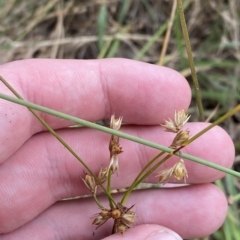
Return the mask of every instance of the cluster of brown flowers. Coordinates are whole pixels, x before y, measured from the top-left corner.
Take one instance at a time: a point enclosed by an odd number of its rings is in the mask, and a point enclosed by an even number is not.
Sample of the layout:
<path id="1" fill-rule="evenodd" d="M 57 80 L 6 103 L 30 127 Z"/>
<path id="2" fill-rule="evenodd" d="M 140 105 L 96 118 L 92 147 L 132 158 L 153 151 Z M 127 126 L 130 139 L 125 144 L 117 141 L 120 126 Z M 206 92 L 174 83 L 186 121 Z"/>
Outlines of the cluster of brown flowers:
<path id="1" fill-rule="evenodd" d="M 113 173 L 114 173 L 119 170 L 118 159 L 118 155 L 123 152 L 122 149 L 122 148 L 119 144 L 119 137 L 114 135 L 112 135 L 109 143 L 110 159 L 109 170 Z M 115 117 L 113 114 L 111 117 L 110 126 L 113 130 L 117 130 L 117 132 L 120 128 L 122 123 L 122 117 L 118 118 L 120 119 L 115 119 Z"/>
<path id="2" fill-rule="evenodd" d="M 109 171 L 111 171 L 111 173 L 115 173 L 119 168 L 118 159 L 118 155 L 123 152 L 122 148 L 119 144 L 119 137 L 111 134 L 111 138 L 109 144 L 110 157 L 110 161 L 109 166 L 105 168 L 101 168 L 101 169 L 98 174 L 98 178 L 101 183 L 104 183 L 107 179 Z M 96 196 L 97 187 L 98 185 L 96 182 L 94 177 L 89 174 L 85 173 L 85 179 L 82 179 L 85 184 L 94 196 Z M 114 130 L 119 130 L 121 126 L 122 122 L 122 117 L 118 118 L 120 119 L 115 119 L 114 115 L 111 116 L 110 127 Z"/>
<path id="3" fill-rule="evenodd" d="M 129 208 L 127 208 L 118 203 L 117 206 L 109 210 L 110 209 L 101 209 L 101 212 L 97 214 L 92 224 L 97 225 L 97 228 L 103 225 L 107 220 L 111 218 L 114 219 L 114 223 L 113 230 L 114 233 L 120 232 L 121 233 L 125 232 L 128 228 L 130 228 L 135 219 L 135 212 L 131 210 L 133 206 Z"/>
<path id="4" fill-rule="evenodd" d="M 167 130 L 165 131 L 176 133 L 176 135 L 172 142 L 170 146 L 170 148 L 176 149 L 182 146 L 189 140 L 190 134 L 189 130 L 184 130 L 182 129 L 185 123 L 189 120 L 190 116 L 186 114 L 184 110 L 180 110 L 182 111 L 175 112 L 174 120 L 169 119 L 169 121 L 165 121 L 165 124 L 161 125 Z M 186 178 L 188 177 L 187 170 L 184 163 L 183 159 L 180 158 L 179 160 L 173 167 L 162 170 L 158 175 L 157 173 L 157 177 L 159 177 L 159 183 L 165 183 L 169 181 L 172 176 L 178 180 L 184 179 L 185 183 L 186 183 Z"/>
<path id="5" fill-rule="evenodd" d="M 119 171 L 118 155 L 123 152 L 121 147 L 119 143 L 119 137 L 112 134 L 109 143 L 110 159 L 108 167 L 102 168 L 101 169 L 98 174 L 98 180 L 96 181 L 95 177 L 89 174 L 85 174 L 85 178 L 83 180 L 88 189 L 89 189 L 94 197 L 96 202 L 100 208 L 101 212 L 95 215 L 92 224 L 97 226 L 98 229 L 101 226 L 109 219 L 113 219 L 114 222 L 113 227 L 113 234 L 118 232 L 122 233 L 132 226 L 135 220 L 135 212 L 131 210 L 133 206 L 129 208 L 125 207 L 120 203 L 116 203 L 110 202 L 110 209 L 104 207 L 98 202 L 97 197 L 97 186 L 102 184 L 109 179 L 108 187 L 108 191 L 110 191 L 110 184 L 109 186 L 111 175 Z M 175 113 L 174 121 L 170 119 L 162 125 L 166 130 L 166 131 L 175 133 L 176 135 L 169 147 L 179 152 L 179 148 L 183 147 L 189 139 L 189 131 L 182 129 L 184 125 L 190 117 L 186 114 L 184 110 L 182 110 Z M 188 178 L 187 171 L 183 159 L 180 158 L 178 162 L 171 168 L 165 169 L 156 176 L 159 177 L 159 183 L 165 183 L 169 181 L 171 177 L 174 177 L 178 180 L 184 179 L 186 181 L 187 176 Z M 119 131 L 122 123 L 122 117 L 116 119 L 113 114 L 110 121 L 110 127 L 114 130 Z"/>
<path id="6" fill-rule="evenodd" d="M 113 231 L 115 233 L 119 232 L 122 233 L 126 231 L 126 229 L 130 228 L 135 218 L 135 212 L 131 210 L 133 206 L 129 208 L 124 206 L 117 202 L 116 206 L 112 206 L 110 209 L 102 208 L 100 213 L 96 214 L 92 224 L 97 226 L 97 228 L 103 225 L 107 220 L 111 218 L 114 220 Z M 119 144 L 119 137 L 112 134 L 109 143 L 110 159 L 109 166 L 105 168 L 101 168 L 98 175 L 99 182 L 104 183 L 108 178 L 109 174 L 113 174 L 118 171 L 119 167 L 118 160 L 118 155 L 123 152 L 122 148 Z M 96 182 L 94 177 L 88 174 L 85 174 L 85 178 L 83 180 L 88 189 L 90 190 L 94 197 L 96 197 L 97 189 L 98 184 Z M 110 122 L 110 128 L 117 131 L 120 129 L 122 122 L 122 117 L 117 119 L 112 114 Z"/>
<path id="7" fill-rule="evenodd" d="M 93 196 L 96 196 L 97 190 L 98 185 L 99 185 L 95 180 L 94 176 L 91 175 L 87 173 L 85 173 L 85 177 L 86 178 L 82 179 L 88 189 L 89 189 Z M 101 184 L 105 182 L 107 179 L 108 168 L 101 168 L 101 170 L 99 172 L 98 177 L 99 181 Z"/>

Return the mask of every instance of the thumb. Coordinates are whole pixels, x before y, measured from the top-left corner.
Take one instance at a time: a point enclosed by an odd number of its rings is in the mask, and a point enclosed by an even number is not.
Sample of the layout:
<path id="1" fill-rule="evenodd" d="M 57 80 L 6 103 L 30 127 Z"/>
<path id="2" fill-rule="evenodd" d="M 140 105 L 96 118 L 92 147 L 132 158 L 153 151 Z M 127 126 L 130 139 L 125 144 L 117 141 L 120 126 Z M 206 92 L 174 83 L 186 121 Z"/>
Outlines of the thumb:
<path id="1" fill-rule="evenodd" d="M 122 234 L 118 233 L 105 238 L 102 240 L 131 240 L 135 239 L 142 240 L 182 240 L 182 239 L 178 234 L 171 230 L 165 227 L 154 224 L 142 224 L 144 225 L 139 225 L 135 227 L 128 229 L 127 231 Z"/>

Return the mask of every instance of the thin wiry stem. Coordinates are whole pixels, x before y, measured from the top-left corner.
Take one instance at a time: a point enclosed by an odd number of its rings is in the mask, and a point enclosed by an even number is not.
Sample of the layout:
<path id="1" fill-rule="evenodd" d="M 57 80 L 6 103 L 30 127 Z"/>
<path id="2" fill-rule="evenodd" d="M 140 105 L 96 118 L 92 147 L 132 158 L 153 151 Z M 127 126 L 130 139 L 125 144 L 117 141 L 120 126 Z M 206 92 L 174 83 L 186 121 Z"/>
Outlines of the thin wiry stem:
<path id="1" fill-rule="evenodd" d="M 85 163 L 75 152 L 57 133 L 51 128 L 49 124 L 30 107 L 27 107 L 31 113 L 35 116 L 52 135 L 56 137 L 56 138 L 63 146 L 67 148 L 70 153 L 80 162 L 95 179 L 98 184 L 100 185 L 103 190 L 107 195 L 111 202 L 112 201 L 116 206 L 116 204 L 110 193 L 107 191 L 98 178 Z M 5 86 L 20 100 L 24 100 L 23 99 L 20 95 L 4 78 L 0 76 L 0 81 L 2 81 Z"/>
<path id="2" fill-rule="evenodd" d="M 101 204 L 97 198 L 97 197 L 94 193 L 93 196 L 95 202 L 98 206 L 100 209 L 104 209 L 104 208 Z"/>
<path id="3" fill-rule="evenodd" d="M 152 159 L 147 163 L 137 176 L 134 180 L 131 185 L 127 191 L 124 195 L 121 201 L 121 203 L 123 206 L 125 202 L 128 197 L 132 191 L 137 185 L 137 183 L 139 179 L 142 175 L 150 166 L 151 165 L 155 162 L 155 160 L 162 156 L 165 152 L 161 152 L 158 154 Z"/>
<path id="4" fill-rule="evenodd" d="M 163 45 L 159 59 L 158 64 L 159 65 L 163 65 L 163 61 L 165 56 L 169 41 L 172 27 L 174 20 L 176 9 L 177 4 L 176 0 L 174 0 L 173 3 L 173 4 L 170 17 L 168 24 L 168 26 L 166 34 L 164 40 Z"/>
<path id="5" fill-rule="evenodd" d="M 108 193 L 112 194 L 111 193 L 111 180 L 112 172 L 109 168 L 108 174 L 107 189 Z M 109 204 L 112 209 L 113 207 L 113 205 L 110 198 L 109 200 Z"/>
<path id="6" fill-rule="evenodd" d="M 55 116 L 72 121 L 85 126 L 91 128 L 98 130 L 130 140 L 165 152 L 172 152 L 172 149 L 140 138 L 118 131 L 87 121 L 82 119 L 59 112 L 30 102 L 19 99 L 0 93 L 0 98 L 31 108 L 37 110 L 47 113 L 51 115 Z M 203 159 L 184 153 L 182 153 L 182 157 L 201 164 L 214 168 L 237 177 L 240 177 L 240 173 L 235 171 L 213 163 Z M 240 110 L 240 104 L 223 116 L 221 118 L 221 122 L 227 118 L 233 115 Z M 209 131 L 209 129 L 216 125 L 215 122 L 207 127 Z M 198 133 L 198 138 L 206 130 L 204 129 Z M 220 123 L 219 121 L 216 122 Z M 192 137 L 190 140 L 191 141 Z"/>
<path id="7" fill-rule="evenodd" d="M 123 197 L 121 201 L 122 204 L 124 205 L 124 204 L 130 195 L 131 191 L 147 178 L 147 177 L 161 165 L 166 161 L 172 156 L 176 153 L 180 151 L 179 150 L 183 148 L 183 146 L 182 146 L 177 149 L 169 153 L 149 170 L 140 178 L 139 178 L 132 184 L 131 189 L 128 190 Z M 155 162 L 155 160 L 159 158 L 159 157 L 164 154 L 159 153 L 161 154 L 156 155 L 151 161 L 151 162 Z M 180 153 L 178 154 L 182 156 L 182 153 Z"/>
<path id="8" fill-rule="evenodd" d="M 156 159 L 163 155 L 162 152 L 156 155 L 144 168 L 138 175 L 133 182 L 126 193 L 124 195 L 121 201 L 122 204 L 124 204 L 132 191 L 139 184 L 143 181 L 155 170 L 163 163 L 168 159 L 174 154 L 178 153 L 178 155 L 182 158 L 184 155 L 184 159 L 187 154 L 183 154 L 180 150 L 188 145 L 199 137 L 206 132 L 223 121 L 227 118 L 233 115 L 238 111 L 240 110 L 240 105 L 238 105 L 238 106 L 231 110 L 223 116 L 195 135 L 191 138 L 185 143 L 181 146 L 175 150 L 171 152 L 159 162 L 155 165 L 147 172 L 140 179 L 140 177 L 145 170 L 146 169 L 155 162 Z M 231 171 L 227 172 L 232 175 L 230 172 L 234 173 L 233 172 L 237 173 L 236 171 L 229 169 Z M 217 169 L 221 171 L 222 166 L 218 166 L 221 168 L 216 168 Z M 215 168 L 212 164 L 214 163 L 209 162 L 210 166 L 211 164 L 213 168 Z M 233 175 L 239 177 L 239 174 L 235 174 Z M 201 162 L 195 161 L 199 163 Z M 203 163 L 202 160 L 201 163 Z"/>
<path id="9" fill-rule="evenodd" d="M 177 0 L 177 3 L 180 21 L 182 29 L 184 41 L 185 41 L 187 54 L 188 55 L 189 63 L 193 80 L 194 88 L 196 93 L 196 97 L 199 113 L 201 121 L 204 121 L 204 112 L 202 104 L 201 95 L 200 89 L 196 72 L 193 58 L 192 53 L 191 46 L 188 34 L 188 31 L 186 23 L 185 16 L 183 10 L 182 0 Z"/>

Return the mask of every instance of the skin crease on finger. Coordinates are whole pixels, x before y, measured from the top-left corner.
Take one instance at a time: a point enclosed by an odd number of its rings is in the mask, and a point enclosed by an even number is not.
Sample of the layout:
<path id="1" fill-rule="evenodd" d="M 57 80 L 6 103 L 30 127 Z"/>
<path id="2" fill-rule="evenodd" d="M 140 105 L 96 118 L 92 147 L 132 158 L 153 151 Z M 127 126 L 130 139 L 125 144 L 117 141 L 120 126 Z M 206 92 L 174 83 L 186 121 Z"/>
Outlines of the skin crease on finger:
<path id="1" fill-rule="evenodd" d="M 183 238 L 189 238 L 202 237 L 210 234 L 218 229 L 224 221 L 227 211 L 227 202 L 223 193 L 215 186 L 211 184 L 198 185 L 173 189 L 163 189 L 143 190 L 134 192 L 127 202 L 127 206 L 135 205 L 133 209 L 136 213 L 136 220 L 134 226 L 142 224 L 155 224 L 164 226 L 171 229 L 179 234 Z M 33 239 L 37 240 L 46 239 L 52 240 L 53 239 L 82 239 L 87 240 L 102 239 L 110 234 L 112 226 L 111 220 L 109 220 L 102 226 L 95 231 L 95 226 L 91 226 L 92 218 L 99 210 L 92 200 L 86 199 L 72 201 L 64 202 L 60 202 L 54 205 L 45 211 L 32 221 L 13 232 L 1 236 L 1 240 L 7 240 L 23 239 Z M 144 227 L 138 226 L 138 232 L 134 231 L 134 228 L 122 235 L 118 234 L 114 236 L 106 238 L 116 240 L 121 239 L 125 240 L 129 239 L 145 239 L 147 236 L 147 232 L 144 232 Z M 108 207 L 107 200 L 103 197 L 99 197 L 100 200 L 104 206 Z M 139 235 L 139 238 L 135 237 Z"/>
<path id="2" fill-rule="evenodd" d="M 191 97 L 191 92 L 187 81 L 177 72 L 168 68 L 131 60 L 123 59 L 83 60 L 61 60 L 39 59 L 29 59 L 10 63 L 0 66 L 1 75 L 20 93 L 24 99 L 89 121 L 96 121 L 104 119 L 110 119 L 111 114 L 115 113 L 118 116 L 123 116 L 125 123 L 149 125 L 153 125 L 161 123 L 166 119 L 174 116 L 174 110 L 187 109 L 190 103 Z M 1 130 L 0 147 L 0 162 L 2 162 L 23 144 L 32 135 L 37 132 L 44 130 L 43 126 L 32 115 L 25 107 L 2 100 L 0 100 L 0 111 L 3 115 L 0 119 Z M 63 128 L 73 124 L 68 121 L 41 113 L 42 117 L 55 129 Z M 12 95 L 8 89 L 2 84 L 0 84 L 0 92 Z M 19 141 L 10 141 L 17 138 Z"/>
<path id="3" fill-rule="evenodd" d="M 81 179 L 84 175 L 84 169 L 78 161 L 48 133 L 42 133 L 35 136 L 27 142 L 7 161 L 3 163 L 0 169 L 0 194 L 6 197 L 0 203 L 0 232 L 7 232 L 13 230 L 31 220 L 47 208 L 62 198 L 87 194 L 89 193 Z M 60 130 L 59 133 L 88 164 L 95 173 L 103 166 L 107 165 L 109 157 L 108 147 L 109 135 L 89 129 L 81 129 L 77 130 Z M 193 143 L 187 148 L 188 152 L 228 167 L 232 164 L 233 158 L 233 150 L 232 141 L 225 131 L 218 127 L 216 127 L 201 137 L 198 143 Z M 119 157 L 120 170 L 118 176 L 113 176 L 113 188 L 117 188 L 129 186 L 133 179 L 147 161 L 158 153 L 158 151 L 121 139 L 121 143 L 123 147 L 124 151 Z M 223 176 L 222 173 L 207 167 L 185 160 L 189 178 L 187 179 L 188 183 L 198 183 L 211 182 Z M 172 135 L 166 132 L 160 127 L 153 126 L 143 127 L 138 126 L 133 128 L 127 127 L 122 128 L 123 131 L 133 134 L 137 134 L 144 138 L 166 145 L 173 139 Z M 189 123 L 188 128 L 191 132 L 198 131 L 208 124 L 204 123 Z M 153 182 L 158 181 L 154 174 L 148 181 Z M 174 159 L 166 163 L 165 167 L 172 166 Z"/>

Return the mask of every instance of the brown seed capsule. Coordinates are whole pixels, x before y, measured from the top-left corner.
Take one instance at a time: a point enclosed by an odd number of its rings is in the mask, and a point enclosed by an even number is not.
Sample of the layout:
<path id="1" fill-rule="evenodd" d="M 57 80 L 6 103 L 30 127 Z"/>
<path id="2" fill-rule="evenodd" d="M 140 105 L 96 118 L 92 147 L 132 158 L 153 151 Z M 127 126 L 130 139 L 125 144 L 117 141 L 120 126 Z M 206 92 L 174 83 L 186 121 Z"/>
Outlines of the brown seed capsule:
<path id="1" fill-rule="evenodd" d="M 162 170 L 156 177 L 159 177 L 159 183 L 163 183 L 162 184 L 166 183 L 171 179 L 169 178 L 174 177 L 178 180 L 184 179 L 184 180 L 186 184 L 186 178 L 188 177 L 187 170 L 184 163 L 183 159 L 181 159 L 176 163 L 175 163 L 173 167 L 166 169 Z"/>
<path id="2" fill-rule="evenodd" d="M 96 216 L 93 221 L 92 223 L 93 225 L 97 225 L 97 228 L 101 226 L 110 218 L 111 218 L 111 214 L 110 210 L 106 209 L 102 209 L 102 211 L 100 213 L 96 214 Z"/>
<path id="3" fill-rule="evenodd" d="M 178 132 L 173 141 L 170 147 L 175 149 L 181 146 L 182 146 L 189 140 L 190 134 L 189 130 L 182 130 Z"/>
<path id="4" fill-rule="evenodd" d="M 128 211 L 122 215 L 122 220 L 129 228 L 133 222 L 134 224 L 135 218 L 135 212 L 131 211 Z"/>
<path id="5" fill-rule="evenodd" d="M 119 209 L 113 209 L 111 213 L 111 215 L 113 219 L 117 219 L 120 218 L 122 213 L 121 212 Z"/>
<path id="6" fill-rule="evenodd" d="M 111 212 L 107 209 L 102 209 L 102 211 L 98 214 L 100 215 L 104 218 L 110 218 L 111 216 Z"/>
<path id="7" fill-rule="evenodd" d="M 132 223 L 134 223 L 135 217 L 135 212 L 131 210 L 134 205 L 129 208 L 128 208 L 124 206 L 120 204 L 122 203 L 118 203 L 116 209 L 120 211 L 120 217 L 116 213 L 116 217 L 114 223 L 114 231 L 115 233 L 118 232 L 122 233 L 126 231 L 126 230 L 132 226 Z"/>
<path id="8" fill-rule="evenodd" d="M 101 183 L 103 183 L 107 180 L 108 168 L 101 168 L 100 172 L 99 170 L 98 178 Z"/>
<path id="9" fill-rule="evenodd" d="M 94 177 L 86 173 L 85 175 L 85 179 L 82 179 L 85 184 L 89 190 L 90 190 L 93 195 L 96 194 L 97 187 Z"/>
<path id="10" fill-rule="evenodd" d="M 123 152 L 122 150 L 122 146 L 121 148 L 119 144 L 115 144 L 117 145 L 113 145 L 111 153 L 113 155 L 117 155 Z"/>
<path id="11" fill-rule="evenodd" d="M 101 216 L 99 215 L 95 218 L 94 219 L 92 223 L 94 225 L 100 226 L 105 223 L 107 219 L 105 219 Z"/>
<path id="12" fill-rule="evenodd" d="M 188 177 L 187 170 L 184 163 L 183 159 L 180 159 L 179 162 L 176 163 L 174 169 L 173 173 L 174 177 L 178 180 L 184 179 L 184 180 L 186 184 L 186 178 Z"/>
<path id="13" fill-rule="evenodd" d="M 119 233 L 123 234 L 129 227 L 126 226 L 121 220 L 117 219 L 116 221 L 115 219 L 114 226 L 114 231 L 115 233 Z"/>
<path id="14" fill-rule="evenodd" d="M 113 229 L 114 233 L 118 232 L 122 233 L 132 226 L 132 223 L 134 223 L 135 213 L 136 212 L 131 211 L 131 210 L 134 205 L 129 208 L 128 208 L 124 206 L 120 203 L 117 203 L 115 207 L 109 210 L 107 209 L 101 209 L 103 210 L 99 213 L 95 215 L 97 216 L 94 218 L 93 224 L 98 226 L 97 228 L 104 224 L 109 218 L 113 218 L 114 222 L 114 224 Z"/>

